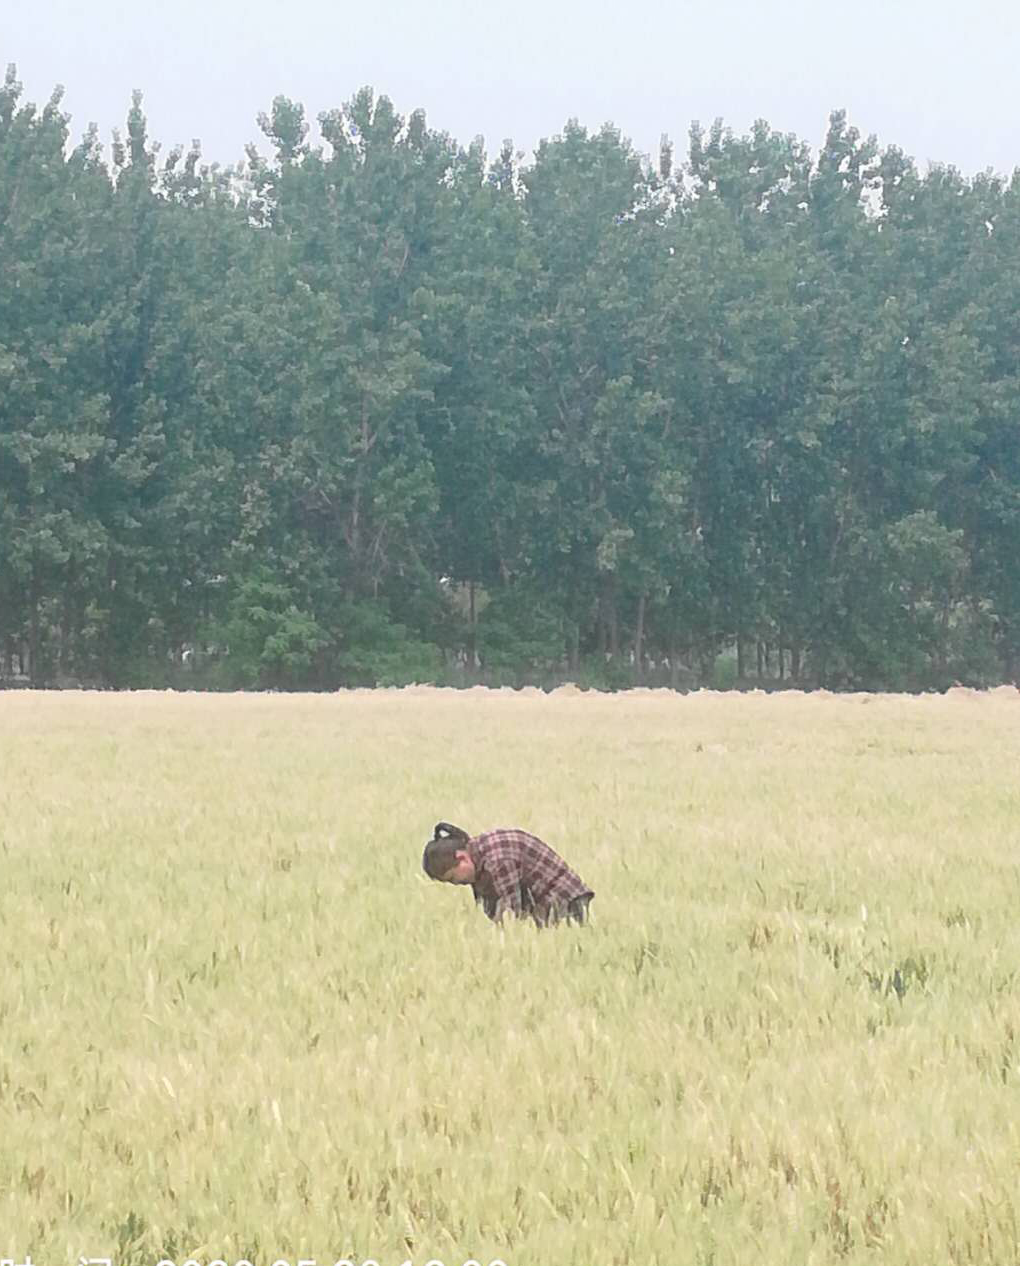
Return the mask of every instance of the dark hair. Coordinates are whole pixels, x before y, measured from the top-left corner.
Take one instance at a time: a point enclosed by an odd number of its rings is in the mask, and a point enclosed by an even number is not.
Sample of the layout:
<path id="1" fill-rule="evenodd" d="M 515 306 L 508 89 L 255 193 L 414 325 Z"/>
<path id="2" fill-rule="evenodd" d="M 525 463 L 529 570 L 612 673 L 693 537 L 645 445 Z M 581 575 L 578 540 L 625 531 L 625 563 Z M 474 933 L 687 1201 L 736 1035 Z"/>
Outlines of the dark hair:
<path id="1" fill-rule="evenodd" d="M 422 866 L 425 873 L 432 879 L 441 879 L 457 862 L 457 853 L 463 851 L 470 837 L 466 831 L 449 823 L 440 822 L 435 825 L 432 839 L 427 843 L 422 856 Z"/>

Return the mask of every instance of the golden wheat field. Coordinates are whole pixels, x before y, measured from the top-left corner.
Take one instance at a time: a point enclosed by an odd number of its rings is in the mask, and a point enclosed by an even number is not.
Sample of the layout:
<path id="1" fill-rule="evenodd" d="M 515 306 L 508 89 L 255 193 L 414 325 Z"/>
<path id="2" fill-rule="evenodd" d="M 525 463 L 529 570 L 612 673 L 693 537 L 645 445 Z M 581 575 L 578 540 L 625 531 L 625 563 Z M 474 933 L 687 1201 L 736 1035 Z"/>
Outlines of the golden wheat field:
<path id="1" fill-rule="evenodd" d="M 100 1256 L 121 1264 L 287 1262 L 539 1266 L 789 1263 L 1016 1263 L 1020 1256 L 1020 697 L 1013 689 L 929 697 L 445 691 L 419 689 L 322 695 L 0 694 L 0 1256 L 54 1266 Z M 463 890 L 430 883 L 419 871 L 421 846 L 440 817 L 474 829 L 523 825 L 558 848 L 597 892 L 589 927 L 494 929 Z"/>

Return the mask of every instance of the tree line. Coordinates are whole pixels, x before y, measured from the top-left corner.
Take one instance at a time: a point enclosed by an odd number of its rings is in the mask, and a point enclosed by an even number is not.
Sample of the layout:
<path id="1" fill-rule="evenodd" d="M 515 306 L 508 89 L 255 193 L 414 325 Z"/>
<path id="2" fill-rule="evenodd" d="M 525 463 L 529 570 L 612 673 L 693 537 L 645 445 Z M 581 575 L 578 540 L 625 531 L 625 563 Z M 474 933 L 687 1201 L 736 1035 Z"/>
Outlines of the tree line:
<path id="1" fill-rule="evenodd" d="M 466 147 L 367 89 L 318 118 L 322 142 L 312 146 L 303 107 L 281 96 L 258 122 L 270 145 L 229 168 L 203 162 L 198 145 L 163 152 L 149 138 L 139 93 L 107 158 L 94 126 L 75 145 L 58 89 L 42 109 L 24 102 L 13 66 L 0 90 L 0 680 L 123 686 L 322 688 L 408 681 L 697 685 L 790 681 L 839 688 L 928 689 L 1015 679 L 1020 661 L 1020 179 L 917 164 L 833 114 L 820 150 L 758 122 L 748 135 L 693 124 L 683 159 L 666 139 L 653 163 L 609 125 L 592 132 L 572 121 L 525 162 L 508 141 L 492 159 L 479 140 Z"/>

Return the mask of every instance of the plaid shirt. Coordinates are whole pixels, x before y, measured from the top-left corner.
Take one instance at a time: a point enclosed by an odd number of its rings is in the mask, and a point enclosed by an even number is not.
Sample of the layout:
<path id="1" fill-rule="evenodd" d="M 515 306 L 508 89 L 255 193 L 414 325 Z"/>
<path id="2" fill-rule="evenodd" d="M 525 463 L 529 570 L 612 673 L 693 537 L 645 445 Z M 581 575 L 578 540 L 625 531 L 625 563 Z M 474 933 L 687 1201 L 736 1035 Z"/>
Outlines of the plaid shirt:
<path id="1" fill-rule="evenodd" d="M 540 923 L 545 923 L 564 912 L 574 898 L 595 895 L 556 852 L 536 836 L 520 829 L 498 829 L 473 837 L 466 846 L 476 868 L 476 877 L 472 885 L 476 901 L 481 904 L 490 919 L 498 922 L 507 911 L 518 917 L 530 916 Z"/>

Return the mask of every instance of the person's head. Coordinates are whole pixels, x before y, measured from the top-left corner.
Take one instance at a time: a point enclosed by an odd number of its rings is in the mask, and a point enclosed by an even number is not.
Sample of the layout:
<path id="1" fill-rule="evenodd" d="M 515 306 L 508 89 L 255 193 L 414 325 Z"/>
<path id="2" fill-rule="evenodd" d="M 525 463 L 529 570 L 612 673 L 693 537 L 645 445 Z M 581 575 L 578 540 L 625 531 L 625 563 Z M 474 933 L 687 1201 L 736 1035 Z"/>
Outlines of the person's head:
<path id="1" fill-rule="evenodd" d="M 439 881 L 457 884 L 471 884 L 475 878 L 475 865 L 467 846 L 470 837 L 463 829 L 441 821 L 434 829 L 433 837 L 426 846 L 422 858 L 423 871 L 431 878 Z"/>

